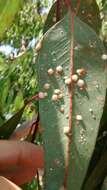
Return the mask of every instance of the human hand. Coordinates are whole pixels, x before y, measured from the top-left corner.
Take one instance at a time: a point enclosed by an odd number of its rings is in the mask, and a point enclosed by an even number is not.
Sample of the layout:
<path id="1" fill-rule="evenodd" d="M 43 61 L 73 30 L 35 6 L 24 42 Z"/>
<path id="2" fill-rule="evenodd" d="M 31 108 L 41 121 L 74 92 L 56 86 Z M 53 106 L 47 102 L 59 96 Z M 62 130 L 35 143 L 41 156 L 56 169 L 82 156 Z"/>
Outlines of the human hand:
<path id="1" fill-rule="evenodd" d="M 0 177 L 0 189 L 5 190 L 23 190 L 20 188 L 9 180 L 1 176 Z"/>
<path id="2" fill-rule="evenodd" d="M 18 185 L 25 184 L 23 183 L 29 182 L 32 180 L 33 176 L 35 176 L 38 168 L 43 169 L 44 167 L 44 154 L 43 147 L 41 146 L 37 146 L 31 143 L 18 141 L 6 140 L 0 140 L 0 175 L 5 177 L 13 182 Z"/>

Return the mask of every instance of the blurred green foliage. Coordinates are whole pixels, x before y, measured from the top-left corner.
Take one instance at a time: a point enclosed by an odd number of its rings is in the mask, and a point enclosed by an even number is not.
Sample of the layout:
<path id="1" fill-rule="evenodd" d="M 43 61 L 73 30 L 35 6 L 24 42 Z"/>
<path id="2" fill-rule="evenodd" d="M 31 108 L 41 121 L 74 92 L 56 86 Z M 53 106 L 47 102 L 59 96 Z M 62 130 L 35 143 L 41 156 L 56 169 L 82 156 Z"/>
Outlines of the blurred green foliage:
<path id="1" fill-rule="evenodd" d="M 43 28 L 47 13 L 48 5 L 49 7 L 49 2 L 45 0 L 46 1 L 33 1 L 35 2 L 30 1 L 24 5 L 23 9 L 18 13 L 14 21 L 9 29 L 7 30 L 1 43 L 1 45 L 9 45 L 14 48 L 12 52 L 11 52 L 9 56 L 5 56 L 4 54 L 0 53 L 0 126 L 1 126 L 19 110 L 23 107 L 25 98 L 26 99 L 28 99 L 38 93 L 38 89 L 36 69 L 36 63 L 37 55 L 33 46 L 33 48 L 28 45 L 30 44 L 33 38 L 35 42 L 39 42 L 38 41 L 42 35 Z M 27 106 L 26 107 L 21 120 L 20 123 L 24 121 L 32 118 L 38 110 L 38 102 L 34 101 Z M 28 190 L 36 190 L 37 186 L 37 180 L 33 179 L 34 180 L 30 183 L 23 185 L 23 189 Z M 16 53 L 14 55 L 14 53 L 15 48 L 16 49 Z"/>
<path id="2" fill-rule="evenodd" d="M 12 41 L 12 45 L 16 48 L 21 48 L 22 43 L 22 39 L 24 39 L 25 43 L 25 46 L 27 46 L 27 45 L 32 38 L 37 38 L 41 35 L 44 23 L 44 16 L 41 16 L 41 15 L 39 11 L 40 9 L 41 11 L 41 7 L 38 8 L 38 3 L 27 3 L 20 12 L 19 12 L 17 17 L 15 21 L 12 25 L 12 26 L 6 33 L 5 39 L 4 41 L 10 44 Z"/>
<path id="3" fill-rule="evenodd" d="M 36 42 L 42 35 L 43 25 L 44 25 L 46 14 L 40 14 L 43 12 L 41 12 L 45 4 L 41 5 L 37 4 L 39 3 L 37 2 L 34 3 L 30 2 L 26 4 L 25 4 L 23 8 L 18 14 L 10 29 L 8 30 L 7 31 L 2 42 L 2 44 L 8 44 L 15 48 L 17 48 L 17 54 L 15 58 L 14 53 L 11 53 L 9 57 L 7 57 L 2 54 L 0 54 L 0 113 L 0 124 L 2 124 L 5 120 L 9 118 L 23 106 L 24 100 L 26 98 L 32 97 L 33 95 L 37 94 L 38 89 L 37 86 L 37 81 L 35 65 L 36 63 L 36 54 L 33 49 L 29 46 L 30 41 L 34 38 Z M 35 103 L 30 104 L 25 110 L 23 119 L 26 120 L 26 118 L 33 118 L 31 117 L 35 114 L 37 107 L 37 103 L 33 102 Z M 47 3 L 46 6 L 47 8 Z"/>

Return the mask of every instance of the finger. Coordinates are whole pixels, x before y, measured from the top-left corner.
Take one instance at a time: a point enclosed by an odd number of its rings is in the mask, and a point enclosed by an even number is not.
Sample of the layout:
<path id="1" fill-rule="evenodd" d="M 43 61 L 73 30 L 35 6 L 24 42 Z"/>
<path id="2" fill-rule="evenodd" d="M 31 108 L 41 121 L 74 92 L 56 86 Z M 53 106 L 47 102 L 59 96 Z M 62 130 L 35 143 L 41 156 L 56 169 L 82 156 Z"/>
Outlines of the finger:
<path id="1" fill-rule="evenodd" d="M 24 183 L 30 180 L 35 175 L 38 168 L 44 168 L 44 154 L 43 147 L 41 146 L 37 146 L 33 144 L 27 142 L 13 141 L 0 141 L 0 152 L 2 152 L 2 154 L 0 156 L 0 175 L 6 176 L 7 177 L 13 181 L 18 184 Z"/>
<path id="2" fill-rule="evenodd" d="M 35 170 L 31 168 L 16 168 L 18 169 L 15 168 L 14 170 L 2 171 L 2 173 L 0 175 L 1 175 L 15 183 L 15 184 L 20 185 L 24 184 L 25 183 L 31 182 L 31 181 L 36 174 Z"/>
<path id="3" fill-rule="evenodd" d="M 13 183 L 7 179 L 1 176 L 0 177 L 0 189 L 3 190 L 21 190 L 21 188 L 20 188 Z"/>
<path id="4" fill-rule="evenodd" d="M 0 154 L 0 170 L 4 170 L 10 167 L 11 166 L 26 167 L 35 166 L 37 168 L 43 168 L 44 166 L 44 154 L 43 147 L 41 146 L 37 146 L 31 143 L 18 141 L 8 141 L 0 140 L 0 152 L 3 154 Z"/>

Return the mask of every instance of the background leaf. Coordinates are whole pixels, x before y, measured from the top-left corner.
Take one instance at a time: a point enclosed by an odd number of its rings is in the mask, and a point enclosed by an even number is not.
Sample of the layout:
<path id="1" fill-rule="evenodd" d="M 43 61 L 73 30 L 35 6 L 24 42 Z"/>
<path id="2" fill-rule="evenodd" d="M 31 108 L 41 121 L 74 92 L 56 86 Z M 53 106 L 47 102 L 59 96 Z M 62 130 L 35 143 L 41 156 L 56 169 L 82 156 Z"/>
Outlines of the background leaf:
<path id="1" fill-rule="evenodd" d="M 100 123 L 98 135 L 96 141 L 95 149 L 94 150 L 89 166 L 86 177 L 85 178 L 84 184 L 83 186 L 88 188 L 89 181 L 93 180 L 90 186 L 91 189 L 101 189 L 101 184 L 102 184 L 104 179 L 106 175 L 107 165 L 106 167 L 106 162 L 103 160 L 106 160 L 107 158 L 106 159 L 107 154 L 105 154 L 105 153 L 107 149 L 107 118 L 107 91 L 106 94 L 105 102 L 104 106 L 103 113 Z M 93 176 L 94 174 L 94 178 Z"/>
<path id="2" fill-rule="evenodd" d="M 102 186 L 101 190 L 107 190 L 107 176 L 104 180 L 104 182 Z"/>
<path id="3" fill-rule="evenodd" d="M 25 106 L 25 105 L 14 115 L 6 122 L 1 126 L 0 127 L 0 138 L 3 139 L 8 139 L 11 135 L 15 129 L 19 122 L 22 116 Z"/>
<path id="4" fill-rule="evenodd" d="M 23 5 L 24 1 L 25 0 L 6 0 L 4 1 L 0 0 L 0 39 L 2 38 L 4 33 L 10 25 L 12 22 L 16 14 L 21 6 Z"/>
<path id="5" fill-rule="evenodd" d="M 71 14 L 69 14 L 61 21 L 50 29 L 46 34 L 43 41 L 43 46 L 40 52 L 39 59 L 39 66 L 38 71 L 39 83 L 40 91 L 45 91 L 44 87 L 43 87 L 45 83 L 49 83 L 51 87 L 50 87 L 47 98 L 40 100 L 39 105 L 41 124 L 44 128 L 44 132 L 43 136 L 45 149 L 46 166 L 45 185 L 45 189 L 50 190 L 55 190 L 60 189 L 63 184 L 64 177 L 65 173 L 65 162 L 66 158 L 68 137 L 64 134 L 64 130 L 69 124 L 68 118 L 69 108 L 69 99 L 67 86 L 64 83 L 64 77 L 70 75 L 70 71 L 69 67 L 70 61 L 70 47 L 72 36 L 70 29 L 71 19 L 72 21 Z M 89 164 L 95 145 L 100 123 L 101 118 L 103 111 L 106 93 L 106 81 L 105 64 L 101 57 L 105 51 L 102 43 L 96 34 L 91 28 L 76 17 L 75 18 L 75 23 L 74 46 L 75 53 L 74 62 L 74 73 L 76 73 L 76 69 L 83 68 L 88 72 L 86 76 L 81 78 L 85 81 L 86 87 L 84 90 L 80 90 L 76 84 L 73 87 L 74 92 L 73 101 L 73 119 L 72 121 L 73 125 L 71 142 L 70 164 L 69 168 L 68 189 L 71 190 L 71 188 L 80 190 L 82 186 Z M 51 98 L 53 93 L 54 93 L 54 89 L 60 89 L 63 94 L 63 98 L 57 102 L 52 102 Z M 60 64 L 63 68 L 63 73 L 59 76 L 55 74 L 55 68 Z M 50 76 L 47 74 L 47 70 L 51 67 L 54 71 L 54 75 Z M 79 122 L 76 121 L 76 115 L 82 115 L 83 120 Z M 63 104 L 65 110 L 64 114 L 60 112 L 60 109 Z M 93 110 L 93 114 L 89 113 L 91 108 Z"/>
<path id="6" fill-rule="evenodd" d="M 87 180 L 84 184 L 83 188 L 81 189 L 87 190 L 91 190 L 89 189 L 94 190 L 99 190 L 101 189 L 101 185 L 106 175 L 107 171 L 107 149 L 101 156 L 99 160 L 96 165 L 92 171 L 90 176 L 89 176 Z M 103 187 L 104 188 L 106 188 L 106 181 L 105 184 Z"/>

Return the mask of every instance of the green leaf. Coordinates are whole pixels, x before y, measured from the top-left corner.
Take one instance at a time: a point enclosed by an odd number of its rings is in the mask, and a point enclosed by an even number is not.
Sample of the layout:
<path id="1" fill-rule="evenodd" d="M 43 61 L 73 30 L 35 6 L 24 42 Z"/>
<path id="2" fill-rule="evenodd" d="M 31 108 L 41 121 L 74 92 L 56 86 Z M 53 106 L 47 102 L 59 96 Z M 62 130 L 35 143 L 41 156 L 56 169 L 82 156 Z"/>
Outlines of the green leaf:
<path id="1" fill-rule="evenodd" d="M 14 114 L 16 115 L 14 115 L 6 122 L 1 126 L 0 127 L 0 138 L 3 139 L 8 139 L 13 132 L 20 121 L 21 118 L 24 110 L 25 109 L 25 105 L 16 113 Z"/>
<path id="2" fill-rule="evenodd" d="M 23 108 L 24 102 L 23 95 L 21 91 L 20 90 L 17 94 L 17 95 L 14 102 L 14 111 L 16 111 L 20 109 L 22 106 Z"/>
<path id="3" fill-rule="evenodd" d="M 84 0 L 82 0 L 80 6 L 78 14 L 79 18 L 90 26 L 91 26 L 98 34 L 101 28 L 101 22 L 99 13 L 99 9 L 97 4 L 96 1 L 90 0 L 92 1 L 88 0 L 82 1 Z M 48 29 L 56 23 L 56 12 L 57 0 L 53 5 L 49 12 L 44 28 L 44 33 L 47 32 Z M 61 7 L 60 13 L 61 11 L 60 19 L 62 19 L 67 12 L 67 10 L 68 10 L 64 0 L 62 0 L 60 1 Z M 77 0 L 73 0 L 72 3 L 73 3 L 73 7 L 76 8 L 77 6 Z"/>
<path id="4" fill-rule="evenodd" d="M 102 136 L 103 132 L 106 131 L 107 131 L 107 126 L 106 128 L 107 124 L 107 92 L 106 90 L 106 95 L 104 107 L 103 112 L 102 118 L 100 124 L 99 136 Z"/>
<path id="5" fill-rule="evenodd" d="M 102 154 L 103 156 L 107 148 L 107 93 L 106 91 L 106 96 L 104 105 L 102 117 L 100 123 L 98 135 L 96 141 L 95 149 L 94 150 L 89 166 L 86 177 L 85 178 L 83 186 L 84 187 L 87 189 L 86 186 L 88 187 L 89 181 L 93 180 L 92 181 L 92 182 L 90 186 L 90 188 L 94 190 L 95 189 L 99 190 L 98 189 L 99 184 L 101 184 L 105 175 L 106 167 L 106 162 L 102 161 L 101 163 Z M 100 168 L 100 166 L 102 168 L 102 172 Z M 93 177 L 94 174 L 94 179 Z M 102 163 L 102 167 L 101 165 Z M 100 178 L 99 176 L 100 174 Z"/>
<path id="6" fill-rule="evenodd" d="M 62 186 L 64 181 L 65 171 L 65 163 L 67 158 L 67 154 L 68 138 L 64 133 L 64 129 L 69 126 L 68 113 L 69 115 L 69 102 L 68 89 L 64 82 L 64 76 L 70 76 L 70 55 L 72 39 L 71 26 L 71 14 L 69 14 L 61 21 L 55 25 L 44 35 L 43 46 L 40 52 L 39 57 L 38 71 L 39 83 L 39 90 L 45 92 L 44 85 L 45 83 L 49 83 L 50 87 L 47 98 L 41 99 L 39 103 L 39 107 L 41 122 L 41 126 L 44 127 L 44 132 L 43 137 L 45 149 L 46 170 L 45 181 L 45 189 L 50 190 L 59 190 Z M 68 190 L 81 190 L 82 185 L 84 181 L 88 168 L 91 157 L 94 149 L 99 128 L 99 126 L 103 110 L 106 92 L 106 79 L 105 64 L 101 57 L 105 51 L 102 43 L 94 31 L 86 24 L 82 22 L 79 18 L 75 17 L 74 26 L 75 24 L 74 43 L 74 73 L 76 73 L 77 69 L 83 68 L 87 71 L 87 75 L 80 77 L 85 81 L 86 87 L 82 91 L 75 83 L 73 86 L 73 99 L 72 128 L 72 132 L 70 152 L 70 160 L 68 182 Z M 54 89 L 60 89 L 62 94 L 63 94 L 63 98 L 57 102 L 53 102 L 51 98 L 54 92 Z M 60 76 L 55 73 L 55 68 L 60 64 L 63 68 L 63 72 Z M 50 67 L 54 70 L 54 75 L 50 76 L 46 73 Z M 82 121 L 77 121 L 76 118 L 77 115 L 81 115 L 83 119 Z M 64 105 L 65 111 L 64 113 L 59 112 L 62 105 Z M 92 109 L 92 113 L 90 113 L 90 109 Z"/>
<path id="7" fill-rule="evenodd" d="M 94 190 L 98 190 L 98 188 L 102 183 L 104 179 L 105 175 L 106 177 L 107 169 L 107 149 L 101 156 L 97 164 L 93 170 L 91 174 L 84 185 L 82 189 L 85 190 L 91 190 L 89 189 Z M 106 180 L 106 178 L 102 189 L 100 190 L 106 190 L 107 188 Z"/>
<path id="8" fill-rule="evenodd" d="M 9 79 L 5 79 L 5 78 L 1 80 L 0 81 L 0 106 L 3 112 L 5 111 L 7 106 L 7 102 L 6 101 L 9 94 L 10 83 Z"/>
<path id="9" fill-rule="evenodd" d="M 101 190 L 107 190 L 107 177 L 105 177 Z"/>
<path id="10" fill-rule="evenodd" d="M 10 25 L 12 22 L 16 14 L 22 5 L 23 5 L 24 1 L 25 0 L 6 0 L 4 1 L 0 0 L 0 39 L 3 37 L 4 33 Z"/>

